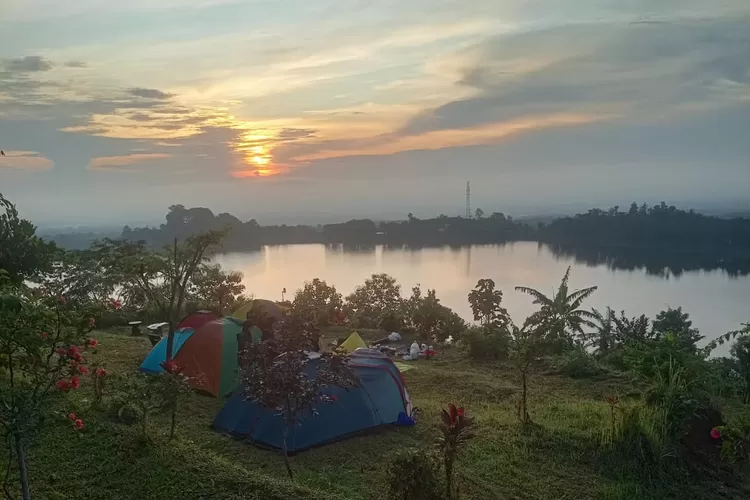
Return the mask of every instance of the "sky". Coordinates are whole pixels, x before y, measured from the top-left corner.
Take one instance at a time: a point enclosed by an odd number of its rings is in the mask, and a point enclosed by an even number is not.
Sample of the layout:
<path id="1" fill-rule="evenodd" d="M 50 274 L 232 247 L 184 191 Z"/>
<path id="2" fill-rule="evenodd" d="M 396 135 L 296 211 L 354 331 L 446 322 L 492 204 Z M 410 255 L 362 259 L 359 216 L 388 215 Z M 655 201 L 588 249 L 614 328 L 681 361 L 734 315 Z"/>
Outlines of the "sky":
<path id="1" fill-rule="evenodd" d="M 112 224 L 159 221 L 169 205 L 204 206 L 260 221 L 375 216 L 458 214 L 464 211 L 465 182 L 472 181 L 472 207 L 517 214 L 658 200 L 691 206 L 750 204 L 750 3 L 746 0 L 369 0 L 76 0 L 0 0 L 0 150 L 0 192 L 17 204 L 22 214 L 39 224 Z"/>

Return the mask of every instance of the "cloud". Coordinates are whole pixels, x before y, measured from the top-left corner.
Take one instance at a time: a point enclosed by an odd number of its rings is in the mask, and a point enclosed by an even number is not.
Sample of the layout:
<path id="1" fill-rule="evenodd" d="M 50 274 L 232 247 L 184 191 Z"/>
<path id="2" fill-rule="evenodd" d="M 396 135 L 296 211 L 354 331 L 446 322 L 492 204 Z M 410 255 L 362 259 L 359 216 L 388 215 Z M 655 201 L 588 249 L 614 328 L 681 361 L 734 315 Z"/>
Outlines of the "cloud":
<path id="1" fill-rule="evenodd" d="M 174 94 L 165 93 L 157 89 L 154 89 L 137 87 L 129 90 L 129 93 L 134 96 L 149 99 L 165 100 L 170 98 L 174 96 Z"/>
<path id="2" fill-rule="evenodd" d="M 88 66 L 85 62 L 81 61 L 73 60 L 71 60 L 64 63 L 65 68 L 66 67 L 73 68 L 87 68 Z"/>
<path id="3" fill-rule="evenodd" d="M 135 164 L 165 159 L 173 155 L 161 153 L 136 153 L 127 155 L 115 156 L 110 156 L 93 158 L 88 165 L 88 169 L 94 171 L 125 170 L 121 167 L 128 167 Z"/>
<path id="4" fill-rule="evenodd" d="M 4 156 L 0 156 L 0 172 L 4 169 L 32 171 L 42 171 L 51 169 L 55 165 L 52 161 L 37 152 L 31 151 L 20 151 L 6 150 Z"/>
<path id="5" fill-rule="evenodd" d="M 19 72 L 23 73 L 30 72 L 42 72 L 50 70 L 54 66 L 52 62 L 40 56 L 24 56 L 26 57 L 7 60 L 4 66 L 8 70 L 14 72 Z"/>

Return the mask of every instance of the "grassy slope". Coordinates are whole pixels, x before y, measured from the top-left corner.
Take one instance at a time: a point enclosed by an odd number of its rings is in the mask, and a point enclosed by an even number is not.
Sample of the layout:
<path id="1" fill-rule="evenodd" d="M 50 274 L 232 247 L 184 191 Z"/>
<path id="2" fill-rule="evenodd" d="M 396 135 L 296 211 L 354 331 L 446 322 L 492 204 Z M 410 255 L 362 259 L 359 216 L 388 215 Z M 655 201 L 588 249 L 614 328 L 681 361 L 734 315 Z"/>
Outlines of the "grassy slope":
<path id="1" fill-rule="evenodd" d="M 171 443 L 164 437 L 167 425 L 154 425 L 154 443 L 149 446 L 137 445 L 133 429 L 112 422 L 103 414 L 87 410 L 90 388 L 84 386 L 65 407 L 79 408 L 87 423 L 87 431 L 78 435 L 59 425 L 52 425 L 30 453 L 31 478 L 37 498 L 102 499 L 240 499 L 381 499 L 385 490 L 384 466 L 395 451 L 409 446 L 430 445 L 434 437 L 432 426 L 442 405 L 452 401 L 467 407 L 478 423 L 478 435 L 460 461 L 458 473 L 465 498 L 478 499 L 685 499 L 744 498 L 742 494 L 708 477 L 701 478 L 676 470 L 666 474 L 649 473 L 598 448 L 598 436 L 607 421 L 608 408 L 602 401 L 602 393 L 624 388 L 622 379 L 577 380 L 551 375 L 535 375 L 530 385 L 531 415 L 538 426 L 522 434 L 515 417 L 516 375 L 506 368 L 475 365 L 453 351 L 432 362 L 418 361 L 405 375 L 414 403 L 423 410 L 418 425 L 355 438 L 302 453 L 292 459 L 297 476 L 293 484 L 285 478 L 281 456 L 214 433 L 209 426 L 223 402 L 194 393 L 182 410 L 178 424 L 179 439 Z M 102 344 L 98 356 L 114 372 L 134 371 L 150 348 L 146 339 L 104 332 L 97 334 Z"/>

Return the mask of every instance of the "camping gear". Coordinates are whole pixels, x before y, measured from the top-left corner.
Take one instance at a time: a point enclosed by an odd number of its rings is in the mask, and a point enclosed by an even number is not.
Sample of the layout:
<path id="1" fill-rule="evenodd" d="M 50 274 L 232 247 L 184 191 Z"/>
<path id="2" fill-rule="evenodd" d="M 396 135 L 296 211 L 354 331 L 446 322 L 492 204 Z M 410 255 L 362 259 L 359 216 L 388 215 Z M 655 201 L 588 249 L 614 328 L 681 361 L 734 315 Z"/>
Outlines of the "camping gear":
<path id="1" fill-rule="evenodd" d="M 360 382 L 359 386 L 347 389 L 331 387 L 324 392 L 332 401 L 317 403 L 315 415 L 310 411 L 303 415 L 300 424 L 288 427 L 288 451 L 296 452 L 336 441 L 375 428 L 399 423 L 400 415 L 411 415 L 412 407 L 403 379 L 392 361 L 377 351 L 359 350 L 350 356 L 350 366 Z M 273 409 L 265 409 L 256 403 L 247 401 L 241 391 L 237 391 L 227 402 L 214 420 L 214 429 L 244 439 L 256 445 L 276 449 L 283 449 L 282 436 L 285 423 L 283 416 Z M 317 369 L 317 362 L 310 362 L 307 377 L 314 377 Z"/>
<path id="2" fill-rule="evenodd" d="M 134 336 L 139 336 L 141 332 L 140 331 L 140 326 L 142 323 L 142 321 L 132 321 L 127 324 L 131 327 L 131 335 Z"/>
<path id="3" fill-rule="evenodd" d="M 353 352 L 357 349 L 362 348 L 367 348 L 367 344 L 363 340 L 357 332 L 353 332 L 344 342 L 340 344 L 338 348 L 342 350 L 348 354 Z"/>
<path id="4" fill-rule="evenodd" d="M 238 361 L 238 336 L 242 330 L 242 323 L 232 318 L 220 318 L 204 324 L 196 329 L 186 328 L 175 332 L 173 346 L 173 357 L 177 365 L 182 368 L 182 374 L 188 377 L 190 385 L 196 389 L 218 397 L 229 394 L 236 388 Z M 165 336 L 152 350 L 141 366 L 141 371 L 148 373 L 159 373 L 163 371 L 161 363 L 166 360 L 167 339 Z"/>
<path id="5" fill-rule="evenodd" d="M 162 322 L 149 325 L 146 327 L 147 331 L 147 335 L 153 347 L 161 340 L 163 333 L 163 327 L 169 324 L 165 322 Z"/>

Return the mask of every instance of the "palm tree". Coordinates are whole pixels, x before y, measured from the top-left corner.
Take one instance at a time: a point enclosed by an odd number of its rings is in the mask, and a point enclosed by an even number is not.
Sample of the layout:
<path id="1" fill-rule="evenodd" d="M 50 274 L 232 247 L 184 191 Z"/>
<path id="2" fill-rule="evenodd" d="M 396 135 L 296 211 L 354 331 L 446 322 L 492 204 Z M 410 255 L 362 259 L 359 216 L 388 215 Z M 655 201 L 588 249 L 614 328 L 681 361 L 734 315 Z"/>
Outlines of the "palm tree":
<path id="1" fill-rule="evenodd" d="M 604 314 L 596 309 L 592 309 L 595 331 L 587 335 L 587 340 L 591 340 L 591 345 L 596 346 L 598 354 L 603 354 L 613 347 L 615 330 L 615 313 L 608 305 Z"/>
<path id="2" fill-rule="evenodd" d="M 596 286 L 578 290 L 569 293 L 568 281 L 571 268 L 568 267 L 559 287 L 551 298 L 535 289 L 526 287 L 516 287 L 515 290 L 531 295 L 535 299 L 533 303 L 541 306 L 540 310 L 531 315 L 528 320 L 532 324 L 540 326 L 546 331 L 547 338 L 552 341 L 570 345 L 573 343 L 573 334 L 584 335 L 583 326 L 594 327 L 594 323 L 589 320 L 595 317 L 592 312 L 580 308 L 582 302 L 596 291 Z"/>

